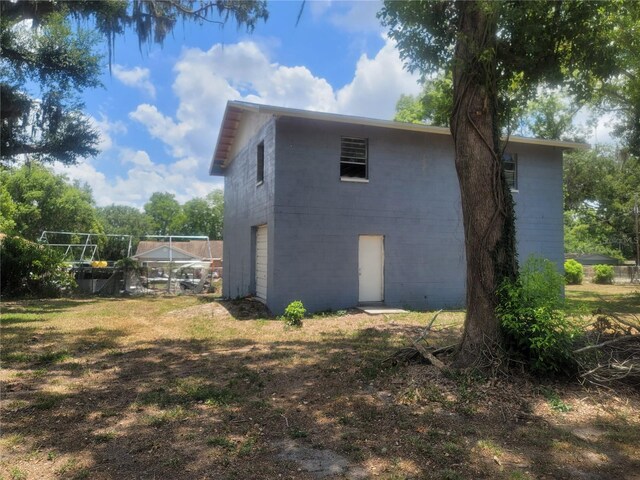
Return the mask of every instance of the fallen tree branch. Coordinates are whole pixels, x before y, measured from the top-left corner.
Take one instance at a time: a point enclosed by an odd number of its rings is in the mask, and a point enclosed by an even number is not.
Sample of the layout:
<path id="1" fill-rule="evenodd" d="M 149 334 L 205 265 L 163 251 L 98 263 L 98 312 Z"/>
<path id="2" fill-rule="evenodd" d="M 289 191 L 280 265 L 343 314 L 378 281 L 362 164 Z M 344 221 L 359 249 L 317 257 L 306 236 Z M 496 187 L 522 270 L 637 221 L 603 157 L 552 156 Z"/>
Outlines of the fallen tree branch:
<path id="1" fill-rule="evenodd" d="M 640 341 L 640 336 L 636 335 L 624 335 L 626 336 L 619 337 L 594 345 L 590 345 L 577 349 L 572 352 L 575 354 L 582 353 L 588 351 L 601 348 L 610 345 L 624 341 L 629 341 L 631 340 L 636 341 Z"/>
<path id="2" fill-rule="evenodd" d="M 427 350 L 424 345 L 420 344 L 420 340 L 416 340 L 410 339 L 412 343 L 415 348 L 422 356 L 424 358 L 430 362 L 434 366 L 440 370 L 442 370 L 445 366 L 443 362 L 435 357 L 432 353 Z"/>
<path id="3" fill-rule="evenodd" d="M 623 318 L 619 315 L 612 312 L 603 312 L 603 316 L 604 315 L 608 316 L 616 320 L 617 322 L 622 324 L 630 328 L 640 332 L 640 321 L 637 322 L 639 323 L 633 323 Z M 637 320 L 638 320 L 636 316 L 632 314 L 631 315 Z"/>
<path id="4" fill-rule="evenodd" d="M 420 341 L 424 339 L 429 333 L 431 329 L 431 328 L 438 316 L 443 310 L 441 309 L 436 312 L 425 329 L 423 331 L 420 337 L 417 338 L 416 341 Z"/>
<path id="5" fill-rule="evenodd" d="M 418 357 L 421 357 L 438 369 L 442 369 L 446 366 L 443 362 L 435 357 L 436 352 L 442 354 L 453 349 L 455 345 L 446 346 L 436 350 L 434 347 L 429 347 L 426 343 L 425 339 L 429 334 L 434 323 L 438 316 L 443 311 L 442 309 L 437 311 L 419 336 L 415 339 L 408 336 L 407 337 L 413 347 L 405 347 L 397 351 L 392 355 L 384 360 L 383 363 L 389 362 L 395 364 L 402 362 L 406 363 L 413 360 Z M 430 348 L 434 352 L 429 352 Z"/>
<path id="6" fill-rule="evenodd" d="M 432 354 L 438 356 L 436 355 L 446 354 L 450 353 L 454 351 L 458 344 L 456 343 L 454 344 L 453 344 L 438 348 L 431 352 Z"/>

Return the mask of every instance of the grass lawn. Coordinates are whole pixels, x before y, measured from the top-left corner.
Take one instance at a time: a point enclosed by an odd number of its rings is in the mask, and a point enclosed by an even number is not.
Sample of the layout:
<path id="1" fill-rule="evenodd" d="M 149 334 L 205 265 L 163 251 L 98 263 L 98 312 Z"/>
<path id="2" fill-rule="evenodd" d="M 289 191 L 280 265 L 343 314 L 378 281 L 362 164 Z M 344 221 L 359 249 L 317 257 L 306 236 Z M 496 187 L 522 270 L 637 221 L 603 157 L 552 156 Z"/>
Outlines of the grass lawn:
<path id="1" fill-rule="evenodd" d="M 640 393 L 630 389 L 604 390 L 559 380 L 540 383 L 527 377 L 489 381 L 476 375 L 438 371 L 428 365 L 389 366 L 381 362 L 406 343 L 406 335 L 416 336 L 431 318 L 429 312 L 374 316 L 349 311 L 306 319 L 302 329 L 285 329 L 281 321 L 266 318 L 260 306 L 247 302 L 220 302 L 211 297 L 182 296 L 115 299 L 70 299 L 10 302 L 2 304 L 0 479 L 200 479 L 314 479 L 322 474 L 313 462 L 332 460 L 335 474 L 323 478 L 440 479 L 525 479 L 544 478 L 625 479 L 640 478 Z M 640 314 L 640 288 L 587 285 L 567 288 L 568 310 L 577 315 L 607 303 L 616 312 Z M 444 312 L 438 317 L 431 341 L 437 346 L 455 342 L 459 335 L 464 313 Z"/>

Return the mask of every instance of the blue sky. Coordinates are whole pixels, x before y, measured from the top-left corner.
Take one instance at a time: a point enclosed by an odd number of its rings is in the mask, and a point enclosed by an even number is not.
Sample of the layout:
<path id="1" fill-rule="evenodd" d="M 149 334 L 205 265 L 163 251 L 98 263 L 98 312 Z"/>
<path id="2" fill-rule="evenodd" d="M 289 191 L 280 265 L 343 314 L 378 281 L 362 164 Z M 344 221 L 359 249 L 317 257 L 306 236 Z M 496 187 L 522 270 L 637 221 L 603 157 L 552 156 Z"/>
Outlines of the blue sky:
<path id="1" fill-rule="evenodd" d="M 301 1 L 269 1 L 269 21 L 257 25 L 252 34 L 230 22 L 222 28 L 215 25 L 180 24 L 162 47 L 155 45 L 138 47 L 137 37 L 130 35 L 117 38 L 111 76 L 105 64 L 104 88 L 85 92 L 86 110 L 101 135 L 100 154 L 71 167 L 56 166 L 56 171 L 90 184 L 98 205 L 123 204 L 141 207 L 155 191 L 170 191 L 182 202 L 223 186 L 223 178 L 208 176 L 208 170 L 225 104 L 229 100 L 242 100 L 275 105 L 381 118 L 392 118 L 396 101 L 402 93 L 419 93 L 418 77 L 405 71 L 394 44 L 386 36 L 375 15 L 382 3 L 374 1 L 344 2 L 307 0 L 299 25 L 296 21 Z"/>
<path id="2" fill-rule="evenodd" d="M 164 44 L 139 47 L 135 35 L 117 37 L 111 75 L 107 69 L 105 48 L 104 88 L 84 92 L 87 113 L 101 135 L 100 154 L 71 167 L 56 165 L 54 170 L 91 185 L 97 205 L 122 204 L 141 207 L 155 191 L 171 192 L 182 203 L 194 197 L 202 197 L 214 189 L 223 187 L 223 178 L 209 176 L 207 172 L 227 100 L 242 100 L 281 106 L 389 119 L 393 117 L 396 102 L 401 94 L 417 94 L 420 90 L 417 77 L 404 70 L 397 49 L 378 22 L 376 14 L 383 4 L 374 0 L 352 1 L 307 0 L 300 22 L 296 27 L 301 1 L 270 1 L 269 21 L 258 24 L 251 35 L 231 22 L 222 28 L 211 24 L 180 23 Z M 601 123 L 591 141 L 607 141 L 609 128 Z M 578 121 L 585 122 L 586 114 L 582 112 Z"/>

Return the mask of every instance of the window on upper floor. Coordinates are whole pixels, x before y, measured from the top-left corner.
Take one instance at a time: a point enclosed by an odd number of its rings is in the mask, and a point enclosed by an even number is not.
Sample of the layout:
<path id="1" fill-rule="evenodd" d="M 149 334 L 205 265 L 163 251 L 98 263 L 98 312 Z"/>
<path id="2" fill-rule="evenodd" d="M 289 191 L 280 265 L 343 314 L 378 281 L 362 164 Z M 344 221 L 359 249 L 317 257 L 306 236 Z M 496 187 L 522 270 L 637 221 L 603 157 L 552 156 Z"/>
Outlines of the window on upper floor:
<path id="1" fill-rule="evenodd" d="M 257 147 L 257 185 L 261 185 L 264 181 L 264 142 L 260 142 Z"/>
<path id="2" fill-rule="evenodd" d="M 341 179 L 346 180 L 360 181 L 368 179 L 368 140 L 365 138 L 349 137 L 341 137 L 340 175 Z"/>
<path id="3" fill-rule="evenodd" d="M 503 167 L 506 180 L 508 185 L 513 192 L 518 190 L 517 162 L 517 155 L 513 154 L 505 153 L 503 156 Z"/>

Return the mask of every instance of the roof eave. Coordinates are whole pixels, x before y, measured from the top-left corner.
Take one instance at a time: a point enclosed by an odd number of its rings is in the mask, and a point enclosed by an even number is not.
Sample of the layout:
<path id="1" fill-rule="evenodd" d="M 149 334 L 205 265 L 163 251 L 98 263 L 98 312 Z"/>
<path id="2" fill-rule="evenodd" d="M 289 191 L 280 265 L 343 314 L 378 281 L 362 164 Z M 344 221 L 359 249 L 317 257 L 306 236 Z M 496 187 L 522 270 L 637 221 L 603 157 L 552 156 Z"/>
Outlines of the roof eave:
<path id="1" fill-rule="evenodd" d="M 224 176 L 229 153 L 234 141 L 241 118 L 243 112 L 248 112 L 268 114 L 276 116 L 282 116 L 360 125 L 441 135 L 451 135 L 449 128 L 432 126 L 421 124 L 407 123 L 347 115 L 256 104 L 240 101 L 228 101 L 226 107 L 217 142 L 212 159 L 209 171 L 210 175 L 219 175 Z M 552 147 L 570 150 L 586 150 L 590 148 L 589 144 L 583 143 L 531 138 L 516 136 L 510 136 L 500 139 L 509 143 L 516 143 Z"/>

